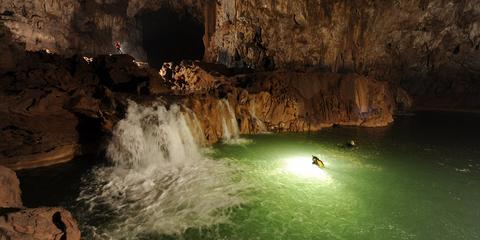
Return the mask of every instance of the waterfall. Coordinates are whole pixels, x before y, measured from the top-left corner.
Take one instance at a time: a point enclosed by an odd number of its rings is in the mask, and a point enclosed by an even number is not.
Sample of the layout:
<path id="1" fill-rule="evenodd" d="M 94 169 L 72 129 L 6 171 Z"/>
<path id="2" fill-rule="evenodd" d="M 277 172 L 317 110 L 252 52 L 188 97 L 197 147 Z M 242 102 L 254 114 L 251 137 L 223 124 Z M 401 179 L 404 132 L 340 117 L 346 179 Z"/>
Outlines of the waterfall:
<path id="1" fill-rule="evenodd" d="M 112 139 L 107 149 L 107 155 L 112 164 L 95 168 L 90 174 L 82 179 L 82 190 L 77 200 L 85 210 L 77 214 L 84 222 L 93 221 L 98 224 L 86 224 L 92 226 L 102 223 L 101 227 L 83 230 L 94 239 L 139 239 L 150 233 L 156 236 L 167 235 L 180 235 L 190 228 L 207 228 L 216 224 L 227 223 L 229 210 L 244 203 L 241 193 L 246 189 L 245 184 L 237 179 L 234 183 L 232 178 L 239 175 L 237 166 L 229 166 L 226 161 L 217 161 L 209 159 L 202 155 L 193 134 L 201 129 L 191 111 L 182 112 L 179 106 L 172 106 L 168 109 L 160 104 L 144 107 L 130 101 L 125 120 L 120 121 L 114 129 Z"/>
<path id="2" fill-rule="evenodd" d="M 229 103 L 227 99 L 221 99 L 223 100 L 219 100 L 220 112 L 221 112 L 222 120 L 223 138 L 224 142 L 230 143 L 234 143 L 235 141 L 239 139 L 240 132 L 238 126 L 238 125 L 235 114 Z"/>
<path id="3" fill-rule="evenodd" d="M 254 120 L 256 125 L 255 128 L 255 129 L 259 129 L 261 133 L 268 133 L 267 128 L 262 120 L 260 120 L 256 115 L 255 102 L 256 101 L 252 99 L 249 104 L 249 111 L 251 116 Z"/>
<path id="4" fill-rule="evenodd" d="M 207 144 L 206 143 L 205 135 L 201 126 L 200 122 L 197 117 L 195 113 L 191 110 L 185 107 L 185 111 L 184 115 L 190 129 L 194 138 L 198 144 L 203 145 Z"/>

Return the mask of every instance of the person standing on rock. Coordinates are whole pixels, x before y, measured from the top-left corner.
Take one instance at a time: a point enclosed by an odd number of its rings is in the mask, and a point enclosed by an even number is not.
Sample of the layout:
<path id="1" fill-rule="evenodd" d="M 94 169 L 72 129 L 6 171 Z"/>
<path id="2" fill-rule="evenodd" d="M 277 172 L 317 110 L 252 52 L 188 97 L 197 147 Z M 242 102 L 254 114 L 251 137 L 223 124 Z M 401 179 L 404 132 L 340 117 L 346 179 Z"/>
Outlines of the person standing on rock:
<path id="1" fill-rule="evenodd" d="M 121 54 L 123 54 L 121 47 L 121 45 L 119 41 L 116 41 L 114 45 L 115 45 L 115 49 L 116 48 L 118 53 Z"/>

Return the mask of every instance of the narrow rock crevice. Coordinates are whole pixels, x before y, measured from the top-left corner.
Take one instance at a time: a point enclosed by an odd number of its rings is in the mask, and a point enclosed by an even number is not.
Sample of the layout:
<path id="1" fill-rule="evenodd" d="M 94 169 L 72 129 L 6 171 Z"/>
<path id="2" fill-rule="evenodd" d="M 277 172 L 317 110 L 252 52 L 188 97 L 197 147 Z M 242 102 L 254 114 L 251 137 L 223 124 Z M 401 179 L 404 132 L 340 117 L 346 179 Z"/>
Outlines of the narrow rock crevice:
<path id="1" fill-rule="evenodd" d="M 55 212 L 52 216 L 52 221 L 58 229 L 62 232 L 62 237 L 61 235 L 60 240 L 67 240 L 66 231 L 67 228 L 65 224 L 62 220 L 62 217 L 60 212 Z"/>

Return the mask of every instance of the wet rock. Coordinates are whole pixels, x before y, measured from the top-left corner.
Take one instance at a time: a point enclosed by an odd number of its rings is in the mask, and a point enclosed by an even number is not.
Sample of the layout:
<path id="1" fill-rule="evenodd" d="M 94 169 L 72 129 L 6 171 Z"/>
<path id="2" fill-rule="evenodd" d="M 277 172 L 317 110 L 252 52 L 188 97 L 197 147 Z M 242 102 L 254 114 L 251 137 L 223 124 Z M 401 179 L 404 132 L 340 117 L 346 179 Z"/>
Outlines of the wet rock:
<path id="1" fill-rule="evenodd" d="M 283 70 L 242 74 L 236 75 L 227 69 L 215 65 L 184 61 L 179 64 L 167 63 L 158 73 L 147 66 L 136 64 L 132 57 L 124 55 L 102 56 L 87 60 L 77 57 L 68 58 L 43 52 L 39 53 L 28 53 L 30 57 L 12 72 L 1 75 L 0 102 L 0 137 L 5 140 L 0 143 L 0 162 L 14 169 L 32 168 L 60 163 L 73 159 L 76 154 L 93 153 L 101 144 L 98 140 L 109 135 L 118 121 L 124 117 L 129 98 L 138 101 L 154 101 L 160 96 L 168 103 L 180 103 L 194 112 L 200 123 L 205 143 L 214 143 L 238 133 L 250 134 L 270 131 L 289 132 L 313 131 L 336 124 L 374 127 L 388 125 L 392 120 L 392 114 L 397 107 L 410 105 L 408 95 L 387 82 L 379 81 L 356 74 L 329 73 L 317 68 L 305 68 L 300 71 Z"/>
<path id="2" fill-rule="evenodd" d="M 2 216 L 0 219 L 0 237 L 8 239 L 23 240 L 31 239 L 58 240 L 64 239 L 73 240 L 79 240 L 81 235 L 80 231 L 74 218 L 69 212 L 62 208 L 35 208 L 33 209 L 24 209 L 12 211 L 10 210 L 0 209 L 0 213 Z"/>
<path id="3" fill-rule="evenodd" d="M 23 208 L 20 193 L 19 181 L 15 173 L 11 170 L 0 165 L 0 239 L 30 240 L 31 239 L 60 240 L 64 239 L 79 240 L 81 235 L 80 231 L 76 222 L 71 213 L 64 209 L 55 207 L 31 208 Z"/>
<path id="4" fill-rule="evenodd" d="M 292 131 L 317 130 L 323 126 L 335 124 L 371 126 L 384 126 L 393 121 L 392 116 L 394 106 L 392 106 L 392 94 L 387 83 L 377 81 L 354 74 L 339 74 L 327 73 L 312 71 L 314 72 L 278 72 L 257 74 L 257 80 L 247 90 L 254 93 L 261 91 L 261 93 L 255 94 L 244 100 L 250 112 L 255 112 L 255 116 L 272 127 Z"/>
<path id="5" fill-rule="evenodd" d="M 21 193 L 19 184 L 20 184 L 18 179 L 16 176 L 15 172 L 7 168 L 0 165 L 0 209 L 5 208 L 21 208 L 22 206 Z"/>
<path id="6" fill-rule="evenodd" d="M 316 131 L 322 128 L 334 125 L 350 125 L 370 127 L 386 126 L 393 121 L 392 115 L 395 109 L 397 89 L 390 87 L 388 83 L 378 81 L 355 74 L 342 74 L 326 73 L 313 70 L 304 72 L 278 71 L 271 72 L 255 73 L 246 76 L 234 76 L 225 81 L 231 85 L 222 97 L 214 94 L 188 96 L 182 103 L 193 111 L 199 120 L 207 140 L 210 144 L 224 138 L 225 124 L 229 120 L 221 99 L 225 99 L 235 113 L 235 117 L 233 121 L 237 122 L 241 133 L 246 134 L 259 133 L 271 131 L 280 132 L 293 132 Z"/>

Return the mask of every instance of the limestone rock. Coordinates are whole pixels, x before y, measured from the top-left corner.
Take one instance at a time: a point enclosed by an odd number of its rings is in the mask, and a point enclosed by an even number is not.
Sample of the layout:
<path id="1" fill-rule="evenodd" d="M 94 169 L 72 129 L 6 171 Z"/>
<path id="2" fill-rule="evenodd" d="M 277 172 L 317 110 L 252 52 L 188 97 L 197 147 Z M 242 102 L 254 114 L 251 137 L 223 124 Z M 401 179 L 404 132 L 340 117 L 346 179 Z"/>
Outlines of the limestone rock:
<path id="1" fill-rule="evenodd" d="M 229 105 L 235 113 L 234 121 L 238 123 L 240 132 L 244 134 L 258 133 L 271 131 L 282 132 L 292 132 L 315 131 L 334 124 L 373 127 L 386 126 L 393 121 L 393 114 L 396 107 L 395 96 L 396 88 L 392 88 L 386 83 L 355 74 L 340 74 L 326 73 L 313 70 L 302 72 L 281 71 L 257 73 L 231 77 L 226 82 L 233 85 L 223 90 L 225 101 L 221 101 L 222 97 L 214 94 L 189 96 L 183 101 L 183 105 L 193 110 L 199 120 L 208 143 L 214 143 L 225 137 L 225 123 L 233 120 L 227 119 L 229 114 L 226 110 L 225 103 Z"/>
<path id="2" fill-rule="evenodd" d="M 224 75 L 202 66 L 200 62 L 188 61 L 183 61 L 179 64 L 171 63 L 165 63 L 159 72 L 160 75 L 168 85 L 170 85 L 172 90 L 180 91 L 185 93 L 190 92 L 207 92 L 214 89 L 218 88 L 218 86 L 226 81 Z"/>
<path id="3" fill-rule="evenodd" d="M 133 92 L 137 91 L 137 87 L 143 82 L 146 82 L 148 77 L 147 73 L 134 62 L 134 58 L 128 55 L 115 55 L 109 56 L 106 55 L 95 58 L 94 64 L 99 72 L 100 77 L 102 82 L 107 86 L 113 89 L 121 91 L 133 91 Z"/>
<path id="4" fill-rule="evenodd" d="M 72 215 L 64 209 L 60 208 L 35 208 L 33 209 L 24 209 L 16 211 L 6 211 L 2 212 L 2 218 L 0 218 L 0 237 L 4 237 L 7 239 L 24 240 L 22 239 L 57 240 L 65 239 L 72 240 L 79 240 L 81 235 L 76 222 Z"/>
<path id="5" fill-rule="evenodd" d="M 15 72 L 6 75 L 11 77 L 1 78 L 4 84 L 0 90 L 0 134 L 2 141 L 0 145 L 0 162 L 14 168 L 22 168 L 24 159 L 30 161 L 29 166 L 34 162 L 41 163 L 42 166 L 52 164 L 69 160 L 73 158 L 72 150 L 78 141 L 78 135 L 76 131 L 77 119 L 72 113 L 63 108 L 69 98 L 68 92 L 75 88 L 75 84 L 69 72 L 64 68 L 58 67 L 63 63 L 62 59 L 42 53 L 29 55 L 28 61 L 22 63 L 23 67 L 19 67 Z M 51 155 L 55 153 L 60 153 L 59 157 Z M 65 148 L 70 149 L 65 152 Z"/>
<path id="6" fill-rule="evenodd" d="M 0 165 L 0 208 L 21 208 L 22 204 L 20 186 L 19 180 L 16 176 L 15 172 L 7 168 Z"/>
<path id="7" fill-rule="evenodd" d="M 100 100 L 94 97 L 96 85 L 92 85 L 91 76 L 95 73 L 94 68 L 85 66 L 84 62 L 79 62 L 77 58 L 70 59 L 44 52 L 26 53 L 27 57 L 16 67 L 9 72 L 0 73 L 0 136 L 2 140 L 0 144 L 0 163 L 14 169 L 19 169 L 46 166 L 65 162 L 73 159 L 77 151 L 81 132 L 80 134 L 77 130 L 80 115 L 92 118 L 100 118 Z"/>
<path id="8" fill-rule="evenodd" d="M 205 60 L 224 64 L 231 67 L 248 67 L 260 70 L 297 69 L 309 66 L 323 67 L 332 72 L 351 72 L 400 85 L 407 90 L 408 94 L 427 104 L 453 108 L 458 107 L 474 108 L 479 106 L 470 100 L 477 100 L 480 92 L 479 77 L 480 61 L 478 57 L 480 46 L 480 0 L 421 0 L 375 1 L 371 0 L 337 1 L 320 1 L 294 0 L 287 1 L 221 0 L 217 1 L 167 0 L 149 1 L 145 0 L 67 1 L 54 0 L 44 4 L 30 0 L 21 1 L 5 0 L 0 5 L 0 25 L 7 27 L 0 32 L 8 34 L 13 41 L 24 45 L 27 50 L 39 50 L 46 49 L 63 54 L 81 53 L 94 55 L 115 53 L 113 41 L 121 41 L 125 52 L 145 61 L 145 54 L 142 48 L 141 25 L 135 17 L 167 6 L 181 14 L 188 12 L 204 24 Z M 1 51 L 0 66 L 13 67 L 14 61 L 8 61 L 16 56 L 9 51 Z M 115 81 L 125 82 L 121 71 L 112 71 Z M 158 85 L 153 86 L 153 92 L 164 92 Z"/>
<path id="9" fill-rule="evenodd" d="M 96 99 L 91 96 L 88 96 L 84 91 L 80 90 L 70 101 L 68 104 L 68 108 L 73 112 L 84 115 L 85 116 L 91 118 L 99 118 L 101 113 L 100 104 L 101 104 L 100 100 Z"/>
<path id="10" fill-rule="evenodd" d="M 388 125 L 392 120 L 392 113 L 401 105 L 410 106 L 408 95 L 387 81 L 380 81 L 353 73 L 344 74 L 328 72 L 318 68 L 305 68 L 301 70 L 280 70 L 264 72 L 246 72 L 239 74 L 234 70 L 215 65 L 198 62 L 183 62 L 179 64 L 166 64 L 159 73 L 145 66 L 136 64 L 132 57 L 124 55 L 101 56 L 87 59 L 76 56 L 68 58 L 44 52 L 31 52 L 14 70 L 0 75 L 0 136 L 3 140 L 0 144 L 0 163 L 14 169 L 32 168 L 66 162 L 73 159 L 76 154 L 99 151 L 100 140 L 111 132 L 115 124 L 124 117 L 129 98 L 141 102 L 155 101 L 160 96 L 167 104 L 178 103 L 184 106 L 185 113 L 199 120 L 199 141 L 206 144 L 213 143 L 240 133 L 250 134 L 270 131 L 287 132 L 313 131 L 335 124 L 375 127 Z"/>
<path id="11" fill-rule="evenodd" d="M 79 240 L 81 234 L 76 222 L 71 213 L 64 209 L 55 207 L 49 208 L 23 208 L 20 193 L 19 181 L 15 173 L 11 170 L 0 165 L 0 239 L 31 240 L 31 239 L 46 240 L 59 240 L 63 239 L 74 240 Z"/>

